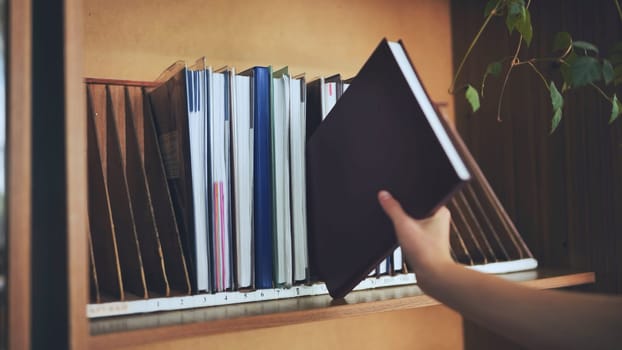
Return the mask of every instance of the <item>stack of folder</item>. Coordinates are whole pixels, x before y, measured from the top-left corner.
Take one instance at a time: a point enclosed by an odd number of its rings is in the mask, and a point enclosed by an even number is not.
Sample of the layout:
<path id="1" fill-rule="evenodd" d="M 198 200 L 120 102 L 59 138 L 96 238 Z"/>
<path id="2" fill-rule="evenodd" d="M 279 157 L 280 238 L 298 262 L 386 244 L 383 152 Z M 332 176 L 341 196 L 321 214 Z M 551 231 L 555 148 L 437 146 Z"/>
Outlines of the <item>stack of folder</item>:
<path id="1" fill-rule="evenodd" d="M 436 112 L 401 44 L 383 40 L 354 79 L 342 80 L 340 74 L 307 82 L 304 75 L 291 75 L 286 67 L 273 72 L 272 67 L 254 67 L 238 73 L 231 66 L 213 70 L 203 58 L 189 66 L 179 61 L 167 69 L 154 83 L 87 79 L 88 125 L 89 217 L 92 307 L 108 303 L 186 298 L 186 305 L 166 305 L 167 309 L 207 305 L 189 300 L 194 296 L 214 296 L 214 304 L 251 301 L 248 297 L 258 290 L 263 301 L 270 290 L 293 296 L 327 293 L 340 298 L 367 279 L 382 276 L 410 276 L 390 222 L 377 204 L 376 193 L 381 189 L 391 190 L 413 217 L 425 217 L 445 203 L 452 210 L 451 252 L 456 261 L 486 272 L 505 272 L 533 268 L 537 264 L 461 140 Z M 128 308 L 120 313 L 161 310 L 156 306 Z M 109 310 L 105 312 L 91 312 L 90 316 L 119 314 Z"/>

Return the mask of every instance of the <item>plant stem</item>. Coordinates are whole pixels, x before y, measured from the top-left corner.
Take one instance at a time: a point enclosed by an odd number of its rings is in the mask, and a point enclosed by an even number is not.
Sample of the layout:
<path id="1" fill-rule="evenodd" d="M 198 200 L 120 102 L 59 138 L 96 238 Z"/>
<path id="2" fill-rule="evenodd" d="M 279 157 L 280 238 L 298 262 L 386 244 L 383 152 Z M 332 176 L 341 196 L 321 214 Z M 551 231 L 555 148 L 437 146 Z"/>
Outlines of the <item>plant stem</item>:
<path id="1" fill-rule="evenodd" d="M 547 82 L 544 76 L 543 75 L 532 62 L 528 61 L 527 62 L 527 63 L 539 76 L 543 82 L 546 88 L 548 89 L 549 87 Z"/>
<path id="2" fill-rule="evenodd" d="M 618 0 L 613 0 L 616 6 L 618 13 L 620 17 L 621 22 L 622 20 L 622 9 Z"/>
<path id="3" fill-rule="evenodd" d="M 505 77 L 502 87 L 499 99 L 497 111 L 497 121 L 500 122 L 502 121 L 501 116 L 501 110 L 502 102 L 506 86 L 508 82 L 509 76 L 512 70 L 516 65 L 520 63 L 518 59 L 518 55 L 522 44 L 522 35 L 521 35 L 514 55 Z"/>
<path id="4" fill-rule="evenodd" d="M 599 87 L 595 84 L 594 83 L 590 83 L 590 85 L 598 91 L 605 99 L 611 103 L 613 103 L 613 99 L 612 99 Z"/>
<path id="5" fill-rule="evenodd" d="M 499 1 L 493 10 L 489 14 L 480 28 L 478 32 L 470 44 L 467 51 L 463 57 L 457 70 L 455 74 L 451 85 L 449 89 L 449 93 L 453 94 L 456 82 L 461 71 L 467 59 L 479 38 L 490 21 L 495 14 L 498 8 L 502 1 Z"/>
<path id="6" fill-rule="evenodd" d="M 535 57 L 525 61 L 529 62 L 560 62 L 561 58 L 562 60 L 564 56 L 560 56 L 562 57 L 547 57 L 537 58 Z M 525 62 L 524 60 L 523 62 Z"/>

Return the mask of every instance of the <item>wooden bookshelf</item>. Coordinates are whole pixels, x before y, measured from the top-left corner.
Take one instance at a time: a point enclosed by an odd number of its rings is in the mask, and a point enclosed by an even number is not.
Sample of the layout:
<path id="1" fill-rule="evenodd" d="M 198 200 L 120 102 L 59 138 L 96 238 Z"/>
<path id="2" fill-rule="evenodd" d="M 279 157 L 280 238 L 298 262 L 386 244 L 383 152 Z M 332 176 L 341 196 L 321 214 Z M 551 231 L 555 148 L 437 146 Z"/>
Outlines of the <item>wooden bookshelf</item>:
<path id="1" fill-rule="evenodd" d="M 202 336 L 228 332 L 236 332 L 348 317 L 354 317 L 383 312 L 415 309 L 438 305 L 437 301 L 426 295 L 415 285 L 352 292 L 343 300 L 333 300 L 328 296 L 314 296 L 258 303 L 244 304 L 142 315 L 122 316 L 108 319 L 90 320 L 91 332 L 89 347 L 95 349 L 129 346 L 171 340 L 178 338 Z M 541 269 L 501 275 L 501 277 L 533 288 L 542 289 L 561 288 L 593 283 L 596 276 L 591 272 L 576 272 L 560 269 Z"/>
<path id="2" fill-rule="evenodd" d="M 363 334 L 377 335 L 384 347 L 395 348 L 413 339 L 394 337 L 410 331 L 411 323 L 402 321 L 418 319 L 423 323 L 447 326 L 447 336 L 456 344 L 461 344 L 461 318 L 412 286 L 355 292 L 338 304 L 323 296 L 148 315 L 138 315 L 108 320 L 88 320 L 85 313 L 88 299 L 86 164 L 86 141 L 84 76 L 151 81 L 168 65 L 178 59 L 194 59 L 211 53 L 212 65 L 229 64 L 245 67 L 255 64 L 290 64 L 291 70 L 312 75 L 340 72 L 347 76 L 354 74 L 381 37 L 403 38 L 434 100 L 447 101 L 447 110 L 451 120 L 454 99 L 446 93 L 452 72 L 449 16 L 449 1 L 430 0 L 405 3 L 399 0 L 366 2 L 354 4 L 336 3 L 326 0 L 312 2 L 276 0 L 254 3 L 220 0 L 206 4 L 200 0 L 168 1 L 66 0 L 58 5 L 63 7 L 64 31 L 59 41 L 63 44 L 64 61 L 62 67 L 64 73 L 66 202 L 67 280 L 67 337 L 71 349 L 133 347 L 158 345 L 183 348 L 186 340 L 195 338 L 212 344 L 233 333 L 270 329 L 261 334 L 262 339 L 280 339 L 281 343 L 294 341 L 294 336 L 273 331 L 296 325 L 309 325 L 305 330 L 317 334 L 330 330 L 333 334 L 348 328 L 342 323 L 325 323 L 342 319 Z M 31 6 L 41 0 L 10 0 L 11 18 L 9 29 L 11 37 L 9 87 L 8 165 L 10 261 L 9 300 L 10 349 L 30 348 L 31 281 L 28 274 L 31 258 L 30 250 L 31 214 L 30 180 L 31 102 L 30 69 Z M 539 270 L 509 275 L 505 277 L 536 288 L 560 288 L 594 282 L 594 273 L 563 270 Z M 131 324 L 134 329 L 95 334 L 98 325 L 117 320 Z M 314 339 L 314 345 L 332 348 L 344 343 L 331 336 Z M 197 24 L 189 20 L 198 9 L 205 10 Z M 236 339 L 227 338 L 230 343 L 240 345 Z M 201 38 L 195 47 L 193 38 Z"/>

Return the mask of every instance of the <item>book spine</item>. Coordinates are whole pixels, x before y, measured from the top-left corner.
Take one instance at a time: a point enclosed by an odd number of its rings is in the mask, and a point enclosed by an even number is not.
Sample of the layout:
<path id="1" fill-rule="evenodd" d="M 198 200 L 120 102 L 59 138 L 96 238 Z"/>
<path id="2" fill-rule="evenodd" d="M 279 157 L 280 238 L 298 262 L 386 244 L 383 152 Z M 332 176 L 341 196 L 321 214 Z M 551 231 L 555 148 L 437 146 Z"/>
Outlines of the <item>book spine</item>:
<path id="1" fill-rule="evenodd" d="M 270 74 L 268 68 L 258 67 L 254 71 L 254 109 L 254 157 L 255 161 L 254 174 L 254 194 L 255 200 L 254 204 L 255 252 L 255 278 L 256 288 L 272 288 L 273 276 L 273 246 L 272 237 L 273 233 L 272 210 L 272 185 L 270 132 L 271 134 L 270 117 Z"/>

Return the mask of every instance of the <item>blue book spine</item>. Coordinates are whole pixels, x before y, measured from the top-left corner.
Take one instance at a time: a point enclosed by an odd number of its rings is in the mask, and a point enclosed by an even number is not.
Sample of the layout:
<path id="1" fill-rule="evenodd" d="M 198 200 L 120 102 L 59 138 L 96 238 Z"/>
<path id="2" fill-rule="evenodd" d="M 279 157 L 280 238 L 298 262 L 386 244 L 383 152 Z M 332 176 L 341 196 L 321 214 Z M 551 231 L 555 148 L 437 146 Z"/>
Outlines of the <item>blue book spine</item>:
<path id="1" fill-rule="evenodd" d="M 255 288 L 273 288 L 273 257 L 272 188 L 271 155 L 270 94 L 270 73 L 268 67 L 254 67 L 253 72 L 253 88 L 254 94 L 253 98 L 254 138 L 254 210 L 255 266 Z"/>

